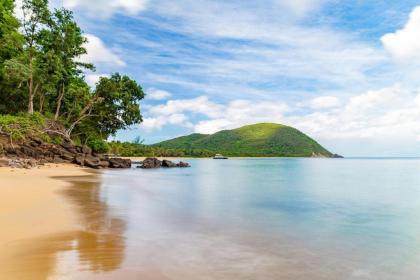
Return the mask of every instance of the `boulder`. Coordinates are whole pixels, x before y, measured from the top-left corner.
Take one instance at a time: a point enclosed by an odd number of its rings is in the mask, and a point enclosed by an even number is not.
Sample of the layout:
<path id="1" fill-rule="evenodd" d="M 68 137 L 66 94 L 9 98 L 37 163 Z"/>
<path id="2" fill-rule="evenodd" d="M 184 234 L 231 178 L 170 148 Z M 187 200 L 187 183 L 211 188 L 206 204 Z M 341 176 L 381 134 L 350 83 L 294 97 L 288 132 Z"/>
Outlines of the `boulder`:
<path id="1" fill-rule="evenodd" d="M 84 166 L 84 156 L 80 154 L 79 154 L 74 157 L 74 161 L 73 162 L 81 166 Z"/>
<path id="2" fill-rule="evenodd" d="M 39 146 L 43 144 L 44 143 L 42 139 L 35 137 L 31 137 L 30 139 L 32 140 L 31 143 L 32 146 Z"/>
<path id="3" fill-rule="evenodd" d="M 86 156 L 88 157 L 85 157 L 84 161 L 84 165 L 91 168 L 99 168 L 100 162 L 98 158 L 92 157 L 90 156 Z"/>
<path id="4" fill-rule="evenodd" d="M 8 167 L 9 165 L 9 161 L 8 159 L 0 158 L 0 167 Z"/>
<path id="5" fill-rule="evenodd" d="M 100 161 L 99 164 L 100 167 L 103 168 L 108 168 L 110 166 L 110 162 L 108 161 Z"/>
<path id="6" fill-rule="evenodd" d="M 82 147 L 82 153 L 84 154 L 88 154 L 89 156 L 92 152 L 92 149 L 85 145 Z"/>
<path id="7" fill-rule="evenodd" d="M 64 152 L 63 154 L 62 152 L 61 158 L 64 160 L 71 162 L 73 161 L 75 157 L 74 154 L 72 154 L 68 152 Z"/>
<path id="8" fill-rule="evenodd" d="M 177 165 L 177 167 L 184 168 L 190 167 L 189 163 L 184 162 L 180 161 Z"/>
<path id="9" fill-rule="evenodd" d="M 131 168 L 131 161 L 130 159 L 116 158 L 109 158 L 108 163 L 109 161 L 109 167 L 112 168 Z"/>
<path id="10" fill-rule="evenodd" d="M 162 166 L 162 162 L 156 158 L 146 158 L 142 163 L 142 164 L 141 168 L 148 169 L 158 168 Z"/>
<path id="11" fill-rule="evenodd" d="M 171 161 L 167 160 L 163 160 L 161 166 L 163 167 L 170 168 L 177 167 L 177 164 Z"/>

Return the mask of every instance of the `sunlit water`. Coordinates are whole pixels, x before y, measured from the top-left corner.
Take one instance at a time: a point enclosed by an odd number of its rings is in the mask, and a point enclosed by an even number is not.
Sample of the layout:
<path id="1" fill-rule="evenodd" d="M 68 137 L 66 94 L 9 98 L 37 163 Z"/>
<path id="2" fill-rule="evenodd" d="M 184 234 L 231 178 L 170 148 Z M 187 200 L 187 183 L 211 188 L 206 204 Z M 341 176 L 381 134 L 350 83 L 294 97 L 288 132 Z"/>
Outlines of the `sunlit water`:
<path id="1" fill-rule="evenodd" d="M 227 160 L 188 160 L 193 167 L 187 169 L 127 170 L 109 170 L 101 172 L 99 183 L 90 178 L 72 180 L 74 185 L 63 194 L 78 210 L 84 230 L 39 242 L 48 248 L 43 254 L 53 255 L 53 260 L 46 274 L 51 279 L 164 279 L 196 280 L 211 279 L 420 279 L 420 160 L 393 159 L 231 159 Z"/>

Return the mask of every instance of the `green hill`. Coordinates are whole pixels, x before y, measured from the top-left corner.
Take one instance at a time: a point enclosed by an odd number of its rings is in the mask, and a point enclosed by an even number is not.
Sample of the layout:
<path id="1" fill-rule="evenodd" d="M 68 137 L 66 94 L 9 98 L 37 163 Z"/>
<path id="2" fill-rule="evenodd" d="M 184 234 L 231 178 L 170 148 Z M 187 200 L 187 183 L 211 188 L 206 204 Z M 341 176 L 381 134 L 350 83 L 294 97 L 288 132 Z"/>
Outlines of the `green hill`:
<path id="1" fill-rule="evenodd" d="M 159 147 L 167 149 L 184 150 L 188 154 L 195 150 L 202 150 L 214 153 L 220 153 L 227 156 L 254 157 L 307 157 L 316 156 L 333 157 L 334 155 L 324 148 L 313 139 L 298 130 L 294 128 L 279 124 L 269 123 L 259 123 L 261 124 L 248 125 L 237 129 L 221 131 L 211 135 L 201 134 L 193 134 L 161 142 L 153 145 L 155 147 Z"/>

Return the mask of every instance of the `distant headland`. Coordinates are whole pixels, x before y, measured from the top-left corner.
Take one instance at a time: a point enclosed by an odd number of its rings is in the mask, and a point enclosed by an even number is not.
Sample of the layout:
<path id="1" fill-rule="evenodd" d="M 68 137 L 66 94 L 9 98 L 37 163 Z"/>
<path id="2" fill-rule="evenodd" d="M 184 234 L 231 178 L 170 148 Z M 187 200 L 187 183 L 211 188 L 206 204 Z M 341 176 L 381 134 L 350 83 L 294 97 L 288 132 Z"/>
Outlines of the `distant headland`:
<path id="1" fill-rule="evenodd" d="M 272 123 L 259 123 L 257 124 L 248 125 L 235 129 L 229 130 L 225 130 L 212 134 L 192 134 L 165 141 L 152 145 L 152 147 L 173 150 L 181 150 L 192 153 L 200 149 L 205 154 L 215 154 L 220 153 L 226 156 L 237 157 L 335 157 L 340 157 L 339 155 L 333 154 L 307 135 L 292 127 L 280 124 Z"/>

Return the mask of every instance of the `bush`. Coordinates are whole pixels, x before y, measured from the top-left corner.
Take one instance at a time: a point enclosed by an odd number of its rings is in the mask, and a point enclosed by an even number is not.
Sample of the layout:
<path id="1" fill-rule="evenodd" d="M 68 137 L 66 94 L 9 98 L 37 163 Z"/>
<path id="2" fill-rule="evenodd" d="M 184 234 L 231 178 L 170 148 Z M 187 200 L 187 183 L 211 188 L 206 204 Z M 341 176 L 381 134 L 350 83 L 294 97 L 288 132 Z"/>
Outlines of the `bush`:
<path id="1" fill-rule="evenodd" d="M 107 153 L 109 150 L 109 144 L 104 140 L 99 138 L 95 138 L 88 141 L 87 144 L 94 152 L 99 153 Z"/>
<path id="2" fill-rule="evenodd" d="M 10 136 L 12 140 L 24 140 L 27 135 L 40 136 L 38 137 L 44 138 L 48 136 L 42 130 L 44 126 L 45 120 L 43 116 L 39 113 L 35 113 L 31 115 L 27 114 L 17 116 L 5 115 L 0 115 L 0 132 L 6 133 Z"/>

